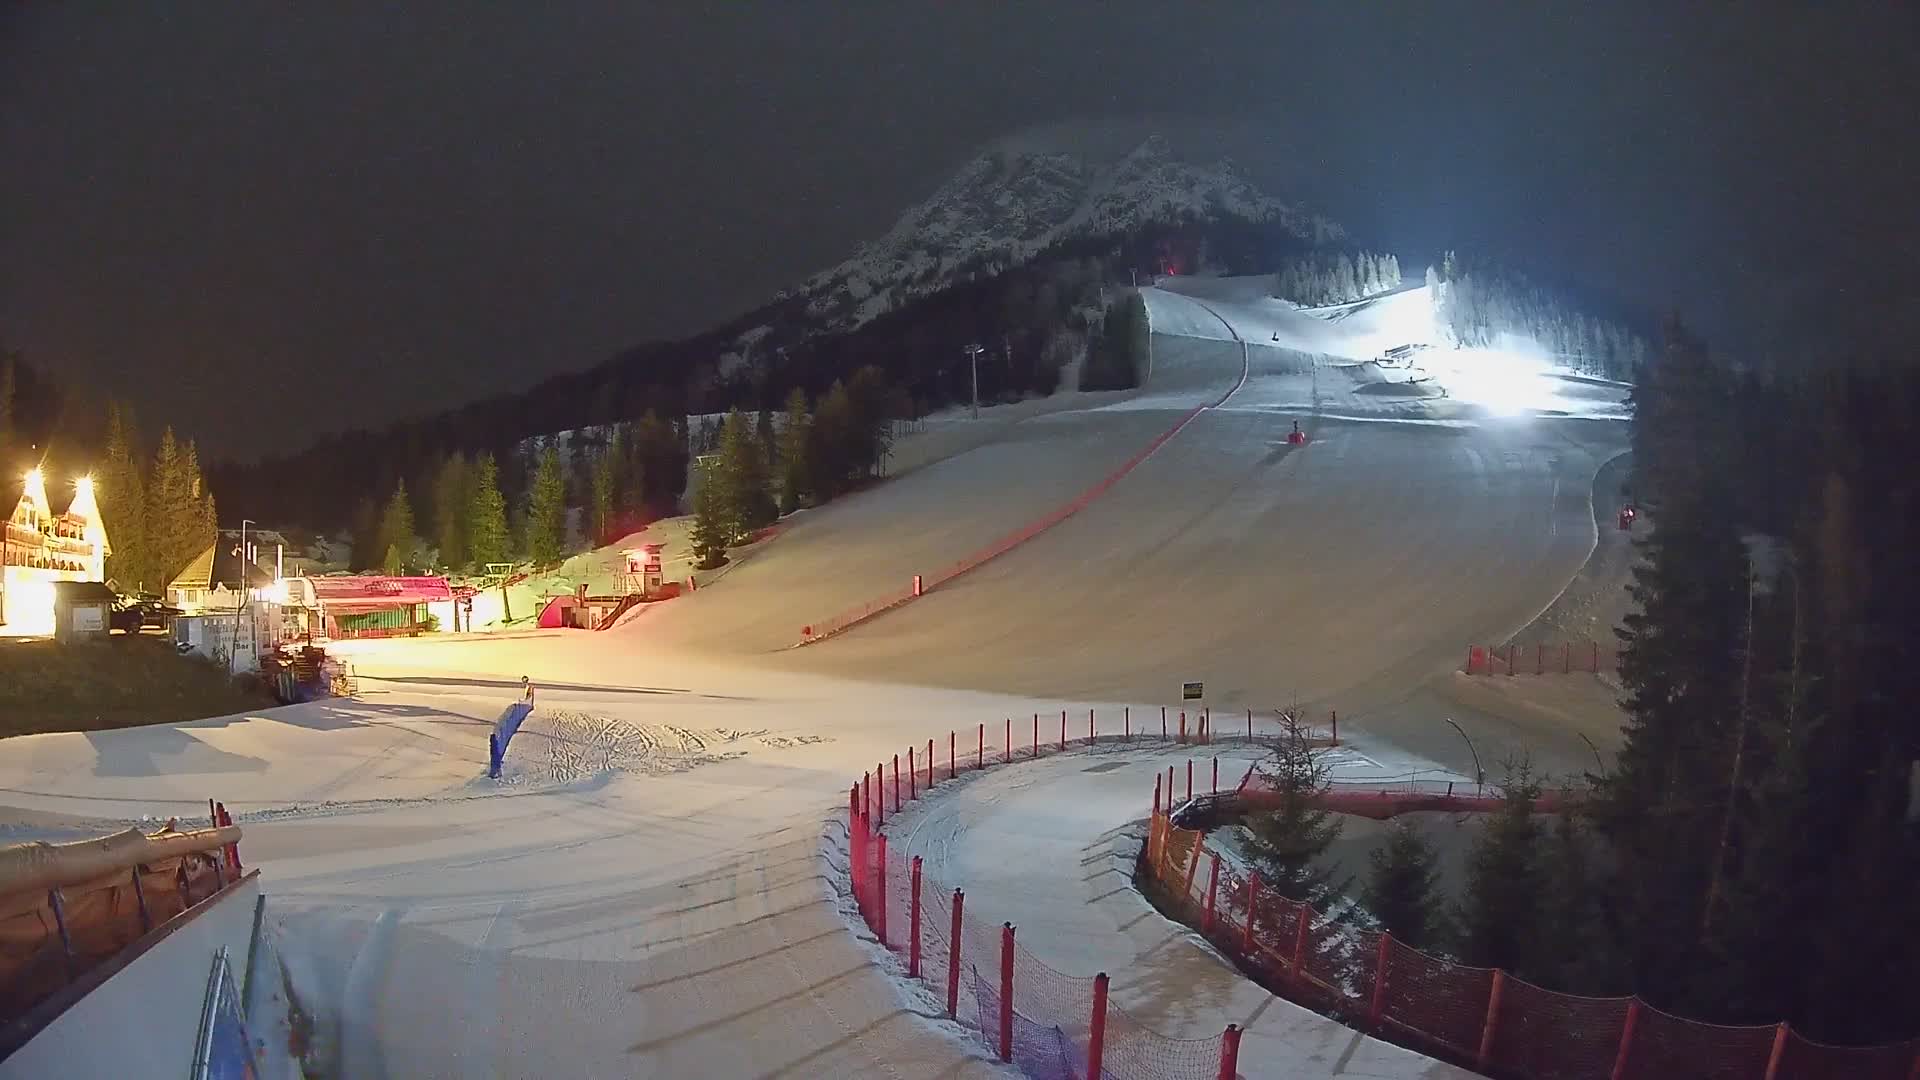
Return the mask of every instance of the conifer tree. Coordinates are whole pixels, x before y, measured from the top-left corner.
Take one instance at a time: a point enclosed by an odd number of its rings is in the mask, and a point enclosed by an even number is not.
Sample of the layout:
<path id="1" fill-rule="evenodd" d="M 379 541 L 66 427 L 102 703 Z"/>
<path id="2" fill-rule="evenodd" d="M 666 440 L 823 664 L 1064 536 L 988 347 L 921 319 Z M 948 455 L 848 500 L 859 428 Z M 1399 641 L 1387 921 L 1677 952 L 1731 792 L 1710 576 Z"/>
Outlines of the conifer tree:
<path id="1" fill-rule="evenodd" d="M 707 457 L 699 460 L 697 467 L 699 471 L 698 485 L 693 498 L 694 521 L 690 534 L 690 541 L 698 569 L 714 569 L 726 563 L 731 527 L 721 490 L 723 482 L 716 458 Z"/>
<path id="2" fill-rule="evenodd" d="M 591 472 L 591 509 L 590 526 L 592 534 L 591 542 L 596 545 L 609 539 L 613 524 L 619 465 L 623 451 L 616 432 L 611 442 L 595 456 Z"/>
<path id="3" fill-rule="evenodd" d="M 1429 839 L 1410 819 L 1402 817 L 1393 821 L 1382 844 L 1369 854 L 1371 870 L 1364 895 L 1365 908 L 1393 937 L 1412 948 L 1427 949 L 1439 938 L 1438 872 L 1435 853 Z"/>
<path id="4" fill-rule="evenodd" d="M 147 531 L 147 518 L 145 466 L 140 457 L 131 408 L 114 401 L 109 407 L 108 432 L 105 459 L 97 487 L 98 502 L 113 551 L 107 562 L 107 574 L 124 588 L 163 589 L 165 582 L 156 583 Z"/>
<path id="5" fill-rule="evenodd" d="M 1455 917 L 1460 929 L 1460 950 L 1463 961 L 1473 966 L 1498 967 L 1527 976 L 1535 971 L 1547 892 L 1541 853 L 1540 827 L 1533 808 L 1541 790 L 1526 761 L 1509 762 L 1501 808 L 1487 819 L 1469 854 L 1464 894 Z"/>
<path id="6" fill-rule="evenodd" d="M 389 574 L 403 573 L 413 567 L 418 542 L 413 512 L 403 479 L 398 482 L 383 512 L 375 546 L 382 554 L 382 568 Z"/>
<path id="7" fill-rule="evenodd" d="M 722 523 L 728 530 L 728 542 L 738 542 L 773 519 L 774 507 L 768 493 L 766 467 L 759 445 L 749 430 L 744 415 L 736 409 L 729 412 L 722 427 L 717 470 L 721 503 Z"/>
<path id="8" fill-rule="evenodd" d="M 1240 828 L 1244 848 L 1261 875 L 1263 883 L 1289 899 L 1325 904 L 1344 888 L 1331 870 L 1315 864 L 1340 834 L 1341 824 L 1333 813 L 1321 807 L 1321 800 L 1330 788 L 1330 768 L 1315 751 L 1306 726 L 1290 715 L 1284 717 L 1285 729 L 1268 756 L 1256 767 L 1275 798 L 1274 808 L 1251 815 Z"/>
<path id="9" fill-rule="evenodd" d="M 453 453 L 445 458 L 435 476 L 433 495 L 435 534 L 441 565 L 453 570 L 464 568 L 471 560 L 469 541 L 471 490 L 473 479 L 470 466 L 464 455 Z"/>
<path id="10" fill-rule="evenodd" d="M 15 400 L 17 389 L 16 360 L 12 354 L 0 354 L 0 452 L 9 449 L 15 438 Z"/>
<path id="11" fill-rule="evenodd" d="M 511 549 L 505 499 L 500 489 L 496 464 L 492 453 L 482 452 L 475 460 L 467 513 L 466 537 L 471 560 L 478 566 L 507 562 L 511 554 Z"/>
<path id="12" fill-rule="evenodd" d="M 549 445 L 541 454 L 529 496 L 526 529 L 528 558 L 538 565 L 557 564 L 564 554 L 566 534 L 566 497 L 564 472 L 558 449 Z"/>
<path id="13" fill-rule="evenodd" d="M 810 422 L 807 397 L 803 389 L 795 387 L 787 397 L 784 427 L 779 435 L 778 455 L 780 482 L 779 510 L 781 514 L 791 513 L 799 508 L 801 500 L 807 492 L 809 475 L 808 454 Z"/>
<path id="14" fill-rule="evenodd" d="M 181 446 L 169 425 L 164 430 L 155 457 L 151 482 L 147 489 L 147 516 L 154 571 L 163 587 L 184 569 L 188 561 L 199 555 L 204 545 L 195 546 L 195 538 L 199 515 Z"/>

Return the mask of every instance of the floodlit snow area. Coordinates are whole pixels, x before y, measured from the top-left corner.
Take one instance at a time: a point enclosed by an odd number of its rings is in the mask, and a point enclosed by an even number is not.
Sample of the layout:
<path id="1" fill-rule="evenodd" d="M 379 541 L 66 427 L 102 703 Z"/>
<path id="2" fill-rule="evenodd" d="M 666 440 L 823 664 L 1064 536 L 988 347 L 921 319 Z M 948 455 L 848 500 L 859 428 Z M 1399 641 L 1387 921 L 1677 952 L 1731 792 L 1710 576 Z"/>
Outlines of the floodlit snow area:
<path id="1" fill-rule="evenodd" d="M 904 808 L 885 824 L 891 858 L 922 857 L 926 879 L 966 890 L 966 911 L 979 925 L 1015 924 L 1018 942 L 1049 967 L 1074 976 L 1110 973 L 1110 1006 L 1164 1036 L 1198 1039 L 1216 1035 L 1230 1022 L 1245 1027 L 1237 1066 L 1243 1077 L 1469 1077 L 1473 1074 L 1361 1034 L 1266 992 L 1243 977 L 1196 932 L 1160 917 L 1131 882 L 1156 781 L 1172 765 L 1183 798 L 1187 760 L 1194 760 L 1196 792 L 1209 790 L 1216 750 L 1222 789 L 1236 785 L 1260 751 L 1240 746 L 1194 747 L 1111 744 L 971 774 Z M 1385 747 L 1338 747 L 1326 753 L 1336 781 L 1351 782 L 1422 777 L 1466 780 Z"/>
<path id="2" fill-rule="evenodd" d="M 1503 640 L 1547 608 L 1595 548 L 1594 471 L 1626 444 L 1623 425 L 1603 420 L 1622 388 L 1543 375 L 1574 408 L 1503 415 L 1454 395 L 1431 349 L 1412 368 L 1374 363 L 1381 349 L 1408 342 L 1424 299 L 1417 289 L 1317 314 L 1266 299 L 1244 280 L 1180 280 L 1146 292 L 1154 367 L 1138 392 L 1070 395 L 943 417 L 900 443 L 896 479 L 787 519 L 781 534 L 678 600 L 641 607 L 608 632 L 549 630 L 351 643 L 360 696 L 172 726 L 9 739 L 0 758 L 0 820 L 17 836 L 72 837 L 106 823 L 201 814 L 218 797 L 244 825 L 243 858 L 263 869 L 273 943 L 317 1020 L 316 1043 L 343 1077 L 1003 1075 L 970 1035 L 940 1021 L 843 910 L 846 789 L 864 770 L 926 740 L 1019 716 L 1098 707 L 1103 735 L 1125 701 L 1138 721 L 1200 680 L 1217 716 L 1299 703 L 1317 723 L 1338 708 L 1343 740 L 1382 773 L 1472 767 L 1449 716 L 1471 731 L 1489 762 L 1523 748 L 1548 772 L 1588 766 L 1591 754 L 1571 731 L 1437 698 L 1468 643 Z M 981 916 L 1018 922 L 1022 944 L 1068 971 L 1112 973 L 1116 1003 L 1171 1034 L 1215 1034 L 1229 1021 L 1251 1025 L 1239 1061 L 1247 1076 L 1449 1076 L 1458 1074 L 1269 997 L 1141 903 L 1118 873 L 1168 754 L 1060 755 L 962 782 L 900 821 Z M 822 643 L 795 649 L 807 627 L 1016 535 L 1100 484 L 1084 508 L 919 599 Z M 487 736 L 528 675 L 537 707 L 510 747 L 502 780 L 486 781 Z M 610 583 L 616 544 L 510 596 L 518 618 L 541 590 Z M 1129 472 L 1113 473 L 1184 422 Z"/>

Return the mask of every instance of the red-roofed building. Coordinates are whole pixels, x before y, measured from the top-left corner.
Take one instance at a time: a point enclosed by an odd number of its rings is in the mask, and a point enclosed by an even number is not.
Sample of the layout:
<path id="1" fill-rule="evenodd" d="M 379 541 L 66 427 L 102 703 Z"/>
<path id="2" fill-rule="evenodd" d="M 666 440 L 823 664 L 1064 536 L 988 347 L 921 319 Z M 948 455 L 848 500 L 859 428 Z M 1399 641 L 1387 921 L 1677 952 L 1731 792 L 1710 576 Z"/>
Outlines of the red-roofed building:
<path id="1" fill-rule="evenodd" d="M 299 577 L 287 580 L 289 604 L 308 609 L 313 614 L 309 625 L 314 637 L 328 639 L 409 636 L 452 625 L 454 596 L 444 576 L 401 577 L 360 575 L 350 576 Z"/>

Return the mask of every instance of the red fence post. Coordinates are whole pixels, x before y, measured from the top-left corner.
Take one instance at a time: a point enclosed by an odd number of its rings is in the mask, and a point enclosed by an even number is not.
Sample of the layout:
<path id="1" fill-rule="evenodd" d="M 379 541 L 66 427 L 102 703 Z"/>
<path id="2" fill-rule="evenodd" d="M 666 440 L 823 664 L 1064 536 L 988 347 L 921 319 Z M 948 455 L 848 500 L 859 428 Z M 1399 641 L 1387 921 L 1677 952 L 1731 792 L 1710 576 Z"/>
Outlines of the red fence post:
<path id="1" fill-rule="evenodd" d="M 911 862 L 910 935 L 909 970 L 910 977 L 919 977 L 921 973 L 921 950 L 922 946 L 921 925 L 922 914 L 921 905 L 922 857 L 915 855 Z"/>
<path id="2" fill-rule="evenodd" d="M 918 773 L 915 758 L 915 748 L 910 746 L 908 752 L 908 762 L 909 800 L 917 800 Z"/>
<path id="3" fill-rule="evenodd" d="M 927 752 L 927 786 L 930 791 L 936 785 L 936 764 L 934 740 L 930 737 Z M 953 779 L 953 771 L 951 765 L 951 756 L 952 736 L 950 731 L 950 775 L 949 779 Z"/>
<path id="4" fill-rule="evenodd" d="M 1192 798 L 1193 784 L 1193 762 L 1190 757 L 1186 764 L 1186 797 L 1190 802 Z"/>
<path id="5" fill-rule="evenodd" d="M 1337 721 L 1337 710 L 1330 710 L 1331 741 L 1333 746 L 1338 746 L 1339 744 Z"/>
<path id="6" fill-rule="evenodd" d="M 1033 717 L 1031 741 L 1031 757 L 1037 758 L 1038 754 L 1037 745 L 1037 733 L 1038 715 L 1036 712 Z"/>
<path id="7" fill-rule="evenodd" d="M 956 888 L 952 896 L 949 947 L 950 952 L 947 969 L 947 1015 L 951 1019 L 956 1017 L 958 991 L 961 963 L 961 951 L 964 895 L 961 889 Z"/>
<path id="8" fill-rule="evenodd" d="M 1212 760 L 1212 770 L 1211 789 L 1212 793 L 1217 794 L 1219 790 L 1218 785 L 1219 773 L 1218 759 L 1216 755 Z"/>
<path id="9" fill-rule="evenodd" d="M 1153 812 L 1157 817 L 1161 808 L 1161 799 L 1162 795 L 1161 786 L 1161 780 L 1157 771 L 1156 776 L 1153 803 Z"/>
<path id="10" fill-rule="evenodd" d="M 1178 741 L 1184 744 L 1187 740 L 1187 733 L 1186 714 L 1184 710 L 1180 710 L 1178 718 Z"/>
<path id="11" fill-rule="evenodd" d="M 885 771 L 884 762 L 876 764 L 874 775 L 875 801 L 875 828 L 885 824 Z"/>
<path id="12" fill-rule="evenodd" d="M 1495 969 L 1475 1065 L 1476 1070 L 1483 1073 L 1487 1071 L 1491 1056 L 1497 1025 L 1499 1010 L 1504 988 L 1505 974 L 1503 970 Z"/>
<path id="13" fill-rule="evenodd" d="M 1130 713 L 1130 705 L 1123 707 L 1123 741 L 1130 741 L 1131 736 Z"/>
<path id="14" fill-rule="evenodd" d="M 892 759 L 893 767 L 894 810 L 897 814 L 902 807 L 901 797 L 900 766 L 899 755 L 895 754 Z"/>
<path id="15" fill-rule="evenodd" d="M 1220 865 L 1219 853 L 1209 853 L 1211 857 L 1210 862 L 1210 872 L 1207 895 L 1202 920 L 1202 934 L 1210 933 L 1213 928 L 1216 912 Z"/>
<path id="16" fill-rule="evenodd" d="M 1059 749 L 1063 751 L 1066 749 L 1068 714 L 1064 708 L 1061 712 L 1061 717 L 1059 743 Z"/>
<path id="17" fill-rule="evenodd" d="M 1103 1073 L 1104 1034 L 1109 986 L 1109 977 L 1104 971 L 1096 975 L 1094 980 L 1092 1010 L 1090 1019 L 1087 1066 L 1087 1077 L 1100 1078 Z"/>
<path id="18" fill-rule="evenodd" d="M 1255 947 L 1255 924 L 1257 919 L 1258 887 L 1259 879 L 1256 871 L 1249 870 L 1247 884 L 1247 917 L 1243 935 L 1243 949 L 1250 957 Z"/>
<path id="19" fill-rule="evenodd" d="M 1000 996 L 999 1007 L 999 1055 L 1002 1061 L 1011 1062 L 1013 973 L 1015 929 L 1011 923 L 1003 923 L 1001 950 Z"/>
<path id="20" fill-rule="evenodd" d="M 1787 1022 L 1781 1022 L 1777 1026 L 1763 1080 L 1778 1080 L 1779 1071 L 1784 1055 L 1789 1029 Z"/>
<path id="21" fill-rule="evenodd" d="M 1089 708 L 1089 744 L 1093 745 L 1097 740 L 1095 709 Z"/>
<path id="22" fill-rule="evenodd" d="M 983 722 L 978 725 L 977 736 L 976 769 L 984 769 L 984 724 Z"/>
<path id="23" fill-rule="evenodd" d="M 1162 725 L 1162 737 L 1164 741 L 1168 736 L 1167 710 L 1163 705 L 1160 710 Z"/>
<path id="24" fill-rule="evenodd" d="M 1377 952 L 1374 992 L 1370 1010 L 1370 1024 L 1377 1031 L 1380 1025 L 1384 1008 L 1387 980 L 1389 955 L 1391 944 L 1391 933 L 1383 932 L 1380 936 Z"/>
<path id="25" fill-rule="evenodd" d="M 883 947 L 887 946 L 887 897 L 886 882 L 887 860 L 887 839 L 885 834 L 879 834 L 875 839 L 874 859 L 875 871 L 874 906 L 876 910 L 876 933 Z"/>
<path id="26" fill-rule="evenodd" d="M 1174 801 L 1175 781 L 1175 766 L 1169 765 L 1167 769 L 1167 804 L 1170 813 Z"/>
<path id="27" fill-rule="evenodd" d="M 1623 1026 L 1614 1066 L 1611 1075 L 1611 1080 L 1625 1080 L 1632 1042 L 1641 1006 L 1640 1000 L 1636 997 L 1630 1002 Z"/>
<path id="28" fill-rule="evenodd" d="M 1006 721 L 1006 733 L 1004 753 L 1006 762 L 1010 763 L 1012 759 L 1011 726 L 1011 720 L 1009 716 Z"/>
<path id="29" fill-rule="evenodd" d="M 1249 708 L 1246 715 L 1247 723 L 1247 738 L 1250 743 L 1253 739 L 1253 714 L 1251 709 Z"/>
<path id="30" fill-rule="evenodd" d="M 1237 1025 L 1229 1024 L 1223 1033 L 1218 1080 L 1235 1080 L 1237 1074 L 1237 1058 L 1240 1042 L 1241 1030 Z"/>

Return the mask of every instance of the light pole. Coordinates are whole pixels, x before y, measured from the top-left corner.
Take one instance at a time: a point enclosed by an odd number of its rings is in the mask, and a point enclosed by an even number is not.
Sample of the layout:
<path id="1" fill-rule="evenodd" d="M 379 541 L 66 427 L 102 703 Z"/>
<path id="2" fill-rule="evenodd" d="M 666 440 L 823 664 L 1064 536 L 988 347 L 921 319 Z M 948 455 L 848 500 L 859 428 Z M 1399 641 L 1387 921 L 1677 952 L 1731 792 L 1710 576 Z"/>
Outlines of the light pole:
<path id="1" fill-rule="evenodd" d="M 972 389 L 972 406 L 971 413 L 972 419 L 978 420 L 978 390 L 977 357 L 985 350 L 980 344 L 976 343 L 968 346 L 965 351 L 969 354 L 971 365 Z"/>
<path id="2" fill-rule="evenodd" d="M 1476 768 L 1476 789 L 1484 787 L 1484 770 L 1481 765 L 1477 752 L 1471 739 L 1460 725 L 1451 718 L 1446 718 L 1445 722 L 1456 730 L 1467 743 Z"/>
<path id="3" fill-rule="evenodd" d="M 251 623 L 251 606 L 248 594 L 247 555 L 247 527 L 255 522 L 242 518 L 239 547 L 236 552 L 239 577 L 233 634 L 229 651 L 229 664 L 230 674 L 237 674 L 238 649 L 241 612 L 245 610 Z"/>

